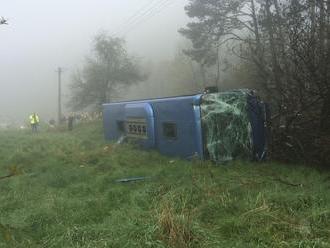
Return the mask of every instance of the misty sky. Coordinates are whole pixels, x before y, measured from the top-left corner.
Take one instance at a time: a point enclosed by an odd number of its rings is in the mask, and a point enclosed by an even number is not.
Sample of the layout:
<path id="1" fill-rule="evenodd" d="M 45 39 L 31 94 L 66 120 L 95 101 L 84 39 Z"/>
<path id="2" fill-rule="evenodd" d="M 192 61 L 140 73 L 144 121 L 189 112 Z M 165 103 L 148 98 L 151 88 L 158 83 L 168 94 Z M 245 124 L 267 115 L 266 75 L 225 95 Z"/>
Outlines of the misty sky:
<path id="1" fill-rule="evenodd" d="M 90 53 L 92 37 L 101 31 L 107 31 L 111 34 L 115 34 L 126 38 L 128 50 L 135 55 L 147 60 L 154 61 L 171 58 L 181 38 L 177 30 L 185 25 L 188 19 L 183 9 L 188 0 L 28 0 L 1 1 L 0 15 L 8 18 L 9 25 L 0 25 L 0 120 L 9 119 L 21 121 L 27 119 L 29 113 L 34 111 L 38 112 L 43 120 L 47 121 L 52 117 L 56 119 L 57 103 L 57 79 L 56 68 L 61 65 L 65 70 L 63 77 L 64 88 L 70 83 L 70 78 L 73 71 L 81 66 L 84 61 L 84 57 Z M 134 14 L 136 18 L 131 18 Z"/>

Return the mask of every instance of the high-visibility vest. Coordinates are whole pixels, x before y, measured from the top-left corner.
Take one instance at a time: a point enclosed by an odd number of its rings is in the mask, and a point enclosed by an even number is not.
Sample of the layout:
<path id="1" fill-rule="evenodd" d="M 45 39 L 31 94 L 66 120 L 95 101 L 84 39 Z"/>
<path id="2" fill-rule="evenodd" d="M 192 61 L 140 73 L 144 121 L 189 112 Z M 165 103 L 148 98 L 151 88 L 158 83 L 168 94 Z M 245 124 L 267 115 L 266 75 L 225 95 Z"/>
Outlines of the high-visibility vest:
<path id="1" fill-rule="evenodd" d="M 30 117 L 30 124 L 38 124 L 39 123 L 39 119 L 38 115 L 34 114 L 30 115 L 29 119 Z"/>

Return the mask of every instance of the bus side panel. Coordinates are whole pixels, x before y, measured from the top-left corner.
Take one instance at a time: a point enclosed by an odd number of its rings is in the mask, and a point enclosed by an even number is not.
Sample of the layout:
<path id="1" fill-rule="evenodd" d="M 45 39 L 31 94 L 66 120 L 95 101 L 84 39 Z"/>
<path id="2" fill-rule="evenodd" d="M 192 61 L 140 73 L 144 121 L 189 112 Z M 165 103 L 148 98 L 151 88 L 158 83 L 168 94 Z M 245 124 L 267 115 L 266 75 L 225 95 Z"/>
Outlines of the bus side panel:
<path id="1" fill-rule="evenodd" d="M 201 127 L 197 118 L 195 111 L 199 112 L 197 107 L 196 111 L 192 99 L 179 99 L 168 102 L 153 102 L 153 106 L 155 117 L 155 128 L 156 132 L 157 146 L 161 153 L 168 155 L 186 158 L 191 158 L 195 156 L 202 158 L 203 156 L 202 142 L 200 138 L 201 136 Z"/>

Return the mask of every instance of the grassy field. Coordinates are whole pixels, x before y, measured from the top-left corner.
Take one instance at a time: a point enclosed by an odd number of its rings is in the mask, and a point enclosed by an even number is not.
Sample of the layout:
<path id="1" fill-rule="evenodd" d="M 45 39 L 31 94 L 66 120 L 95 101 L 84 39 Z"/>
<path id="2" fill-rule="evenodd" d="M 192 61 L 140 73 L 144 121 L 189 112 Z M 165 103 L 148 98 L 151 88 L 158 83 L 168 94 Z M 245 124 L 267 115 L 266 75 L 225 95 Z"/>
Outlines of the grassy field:
<path id="1" fill-rule="evenodd" d="M 330 173 L 301 166 L 291 166 L 272 163 L 259 164 L 244 162 L 235 162 L 222 166 L 215 166 L 208 162 L 179 160 L 162 156 L 157 153 L 138 150 L 126 145 L 116 146 L 103 142 L 101 123 L 90 123 L 79 127 L 72 132 L 42 132 L 34 135 L 27 131 L 12 131 L 0 132 L 0 176 L 15 175 L 0 180 L 0 247 L 60 247 L 209 247 L 330 247 Z M 128 183 L 117 183 L 117 179 L 137 176 L 145 176 L 147 180 Z"/>

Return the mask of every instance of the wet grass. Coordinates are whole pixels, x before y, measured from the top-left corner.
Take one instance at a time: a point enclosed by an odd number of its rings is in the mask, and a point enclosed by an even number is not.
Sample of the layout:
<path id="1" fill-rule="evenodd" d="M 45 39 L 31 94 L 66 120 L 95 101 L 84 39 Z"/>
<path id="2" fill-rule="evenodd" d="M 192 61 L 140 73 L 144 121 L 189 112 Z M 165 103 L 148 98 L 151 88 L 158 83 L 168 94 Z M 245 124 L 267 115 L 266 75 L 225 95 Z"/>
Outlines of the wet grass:
<path id="1" fill-rule="evenodd" d="M 189 162 L 162 156 L 155 152 L 148 152 L 135 149 L 128 145 L 116 145 L 104 143 L 101 124 L 96 122 L 83 125 L 71 132 L 63 131 L 42 132 L 34 135 L 27 131 L 14 131 L 0 132 L 0 177 L 8 175 L 12 176 L 0 180 L 0 247 L 174 247 L 330 247 L 330 173 L 301 166 L 291 166 L 274 163 L 257 164 L 245 162 L 234 162 L 224 166 L 215 166 L 208 162 L 194 161 Z M 116 179 L 145 176 L 147 180 L 128 183 L 117 183 Z"/>

